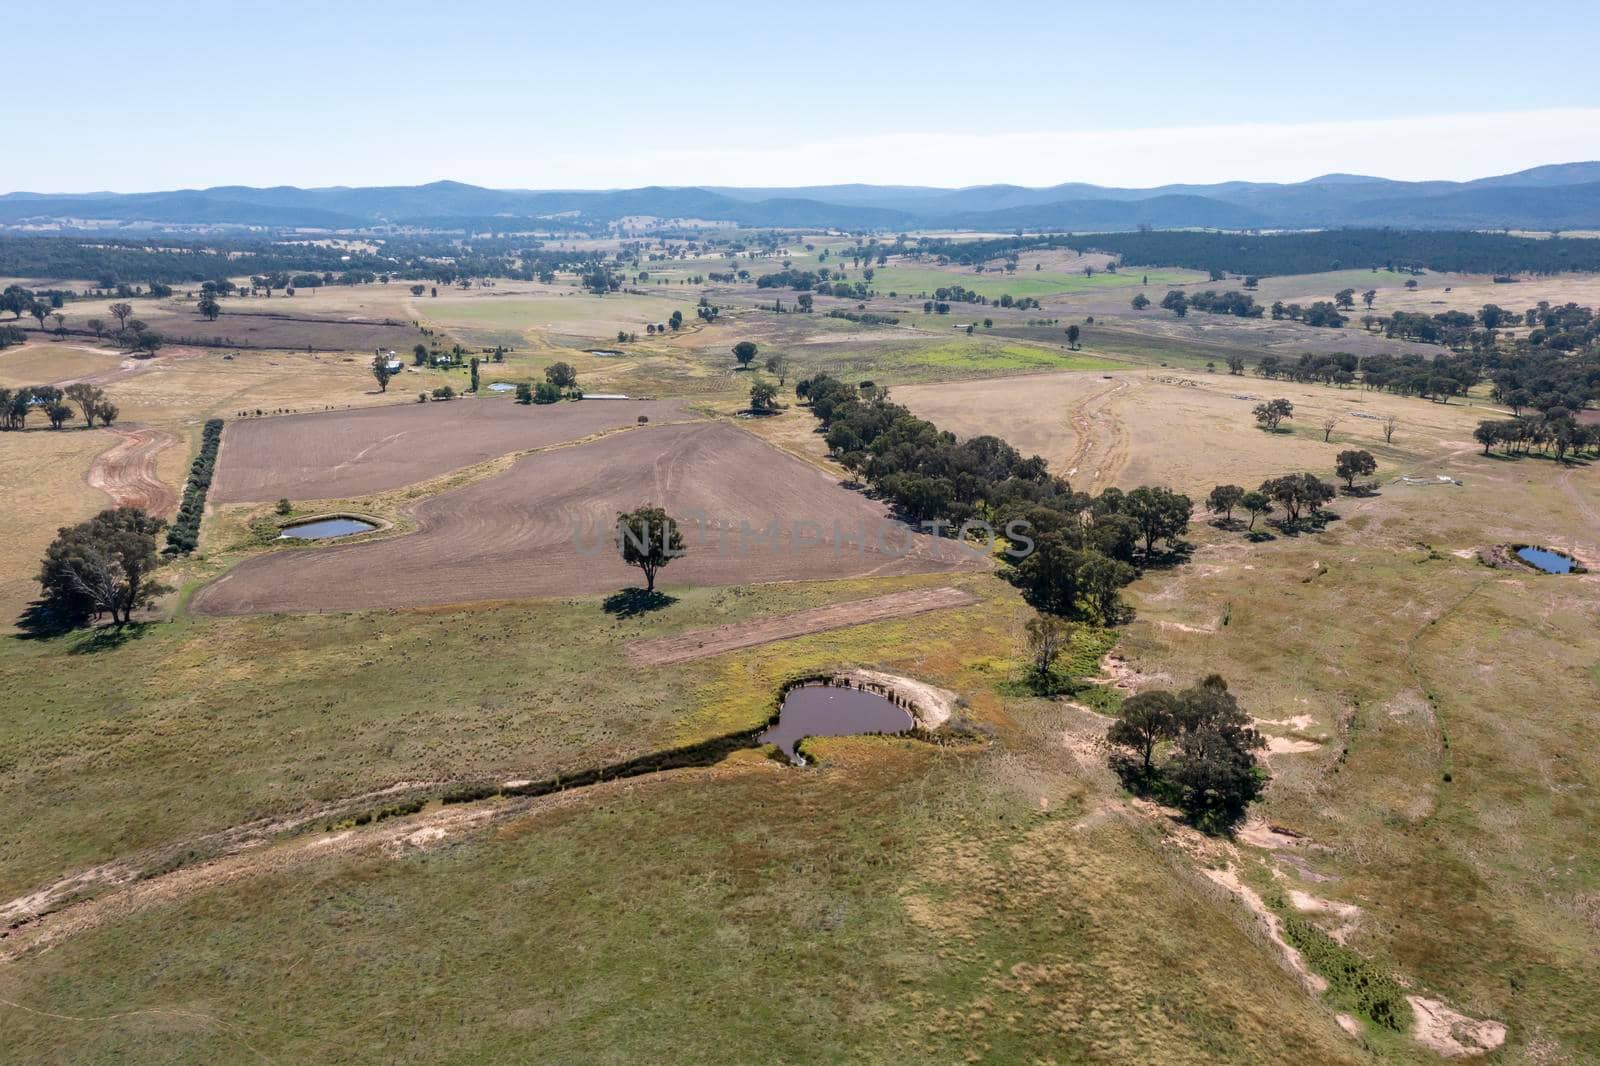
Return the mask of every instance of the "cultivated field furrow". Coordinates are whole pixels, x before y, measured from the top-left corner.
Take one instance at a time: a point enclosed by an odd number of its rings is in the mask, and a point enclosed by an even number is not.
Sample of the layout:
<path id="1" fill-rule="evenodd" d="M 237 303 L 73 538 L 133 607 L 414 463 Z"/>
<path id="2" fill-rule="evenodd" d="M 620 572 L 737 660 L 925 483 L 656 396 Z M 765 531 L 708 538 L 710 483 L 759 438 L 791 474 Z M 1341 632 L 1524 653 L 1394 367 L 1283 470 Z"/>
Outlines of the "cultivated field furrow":
<path id="1" fill-rule="evenodd" d="M 415 534 L 348 545 L 276 552 L 247 561 L 197 594 L 194 608 L 208 614 L 370 609 L 613 591 L 643 582 L 604 542 L 617 511 L 658 503 L 684 523 L 689 551 L 661 573 L 664 584 L 718 585 L 983 568 L 987 562 L 952 541 L 933 539 L 891 519 L 884 505 L 842 487 L 822 472 L 727 424 L 706 422 L 654 427 L 526 456 L 506 473 L 427 500 L 415 509 L 420 528 Z"/>

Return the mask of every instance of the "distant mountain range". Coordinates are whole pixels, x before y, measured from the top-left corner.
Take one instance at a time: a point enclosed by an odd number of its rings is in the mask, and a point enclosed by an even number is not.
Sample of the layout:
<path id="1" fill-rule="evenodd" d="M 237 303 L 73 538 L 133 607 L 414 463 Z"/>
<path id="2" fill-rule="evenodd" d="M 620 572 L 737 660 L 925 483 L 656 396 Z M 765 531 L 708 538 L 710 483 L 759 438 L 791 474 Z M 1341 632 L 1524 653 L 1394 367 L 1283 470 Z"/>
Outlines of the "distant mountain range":
<path id="1" fill-rule="evenodd" d="M 1469 182 L 1410 182 L 1336 173 L 1293 184 L 1241 182 L 1132 189 L 1070 183 L 1043 188 L 991 185 L 955 189 L 851 184 L 786 188 L 662 187 L 597 191 L 497 190 L 448 181 L 418 186 L 301 188 L 233 186 L 136 194 L 48 194 L 16 192 L 0 196 L 0 228 L 16 231 L 48 226 L 75 229 L 194 227 L 345 230 L 361 231 L 394 227 L 439 230 L 513 231 L 557 220 L 584 229 L 638 216 L 719 221 L 754 227 L 805 227 L 895 231 L 929 228 L 985 230 L 1038 229 L 1090 231 L 1138 228 L 1287 229 L 1388 226 L 1427 229 L 1600 229 L 1600 161 L 1549 165 Z"/>

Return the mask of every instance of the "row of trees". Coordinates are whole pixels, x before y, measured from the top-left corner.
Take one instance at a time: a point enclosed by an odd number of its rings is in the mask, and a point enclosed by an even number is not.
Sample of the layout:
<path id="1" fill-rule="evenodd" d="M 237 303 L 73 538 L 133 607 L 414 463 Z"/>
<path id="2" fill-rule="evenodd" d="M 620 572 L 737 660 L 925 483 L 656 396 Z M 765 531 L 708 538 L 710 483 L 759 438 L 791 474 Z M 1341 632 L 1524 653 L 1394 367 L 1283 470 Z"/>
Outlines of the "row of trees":
<path id="1" fill-rule="evenodd" d="M 953 529 L 970 520 L 981 520 L 998 530 L 1017 520 L 1030 548 L 1012 559 L 1010 576 L 1037 610 L 1066 618 L 1112 622 L 1120 615 L 1118 591 L 1135 577 L 1136 567 L 1166 560 L 1188 527 L 1191 500 L 1164 488 L 1109 489 L 1095 497 L 1075 490 L 1065 481 L 1050 474 L 1044 458 L 1025 458 L 999 437 L 985 435 L 962 441 L 890 401 L 887 389 L 851 385 L 821 373 L 798 382 L 796 392 L 818 418 L 830 451 L 845 467 L 890 501 L 907 520 Z"/>
<path id="2" fill-rule="evenodd" d="M 1284 525 L 1291 529 L 1304 518 L 1312 517 L 1337 495 L 1335 487 L 1308 472 L 1266 479 L 1255 491 L 1232 484 L 1219 484 L 1207 495 L 1206 506 L 1208 512 L 1218 516 L 1222 524 L 1233 525 L 1235 510 L 1244 510 L 1249 516 L 1247 529 L 1253 531 L 1258 518 L 1274 513 L 1275 504 L 1283 509 L 1285 516 Z M 1336 472 L 1353 492 L 1355 478 L 1369 476 L 1376 471 L 1376 461 L 1369 453 L 1361 450 L 1340 452 L 1336 464 Z"/>
<path id="3" fill-rule="evenodd" d="M 0 241 L 0 277 L 55 277 L 96 279 L 92 293 L 170 295 L 172 285 L 194 285 L 245 274 L 251 278 L 252 291 L 401 280 L 430 281 L 438 286 L 493 277 L 551 281 L 558 270 L 582 273 L 606 256 L 602 251 L 551 247 L 522 235 L 460 237 L 422 233 L 386 236 L 373 247 L 295 243 L 266 238 L 209 237 L 194 241 L 170 237 L 151 238 L 8 237 Z M 62 290 L 67 300 L 91 294 Z"/>
<path id="4" fill-rule="evenodd" d="M 1474 439 L 1483 446 L 1484 454 L 1488 456 L 1497 445 L 1509 455 L 1526 455 L 1536 449 L 1542 454 L 1552 455 L 1559 461 L 1566 461 L 1569 455 L 1581 454 L 1590 448 L 1600 458 L 1600 426 L 1579 425 L 1564 409 L 1555 409 L 1542 415 L 1480 422 L 1474 431 Z"/>
<path id="5" fill-rule="evenodd" d="M 35 411 L 43 413 L 54 429 L 60 429 L 76 415 L 82 418 L 86 428 L 92 428 L 96 421 L 108 427 L 118 418 L 119 411 L 115 404 L 111 403 L 102 389 L 86 382 L 77 382 L 63 389 L 54 385 L 28 386 L 15 389 L 0 387 L 0 430 L 13 431 L 25 430 L 28 416 Z"/>

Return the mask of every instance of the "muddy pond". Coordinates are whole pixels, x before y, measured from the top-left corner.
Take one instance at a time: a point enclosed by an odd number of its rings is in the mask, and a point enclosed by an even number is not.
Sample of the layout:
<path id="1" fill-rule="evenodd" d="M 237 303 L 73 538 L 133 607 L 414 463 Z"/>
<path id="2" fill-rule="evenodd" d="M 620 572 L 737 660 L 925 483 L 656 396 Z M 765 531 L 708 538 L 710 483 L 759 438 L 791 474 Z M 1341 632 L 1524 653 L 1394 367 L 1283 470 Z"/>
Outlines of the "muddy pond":
<path id="1" fill-rule="evenodd" d="M 783 701 L 778 722 L 757 738 L 759 742 L 774 744 L 797 765 L 804 765 L 805 761 L 794 748 L 804 737 L 905 733 L 914 726 L 912 714 L 881 695 L 849 687 L 820 684 L 810 684 L 790 689 Z"/>

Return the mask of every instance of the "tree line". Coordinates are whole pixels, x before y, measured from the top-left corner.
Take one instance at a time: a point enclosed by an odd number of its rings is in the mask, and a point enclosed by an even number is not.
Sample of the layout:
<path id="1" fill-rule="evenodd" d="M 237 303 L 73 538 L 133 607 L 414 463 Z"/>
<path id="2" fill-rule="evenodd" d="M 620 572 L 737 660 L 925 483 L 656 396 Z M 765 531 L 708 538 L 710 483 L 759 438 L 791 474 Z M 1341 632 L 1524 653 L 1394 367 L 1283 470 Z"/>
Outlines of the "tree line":
<path id="1" fill-rule="evenodd" d="M 1163 487 L 1142 486 L 1126 492 L 1113 488 L 1094 496 L 1074 489 L 1068 482 L 1051 474 L 1043 457 L 1024 457 L 1002 439 L 987 434 L 961 441 L 889 400 L 888 391 L 865 383 L 859 387 L 820 373 L 797 383 L 796 392 L 820 422 L 829 449 L 842 465 L 888 500 L 907 521 L 953 530 L 969 520 L 980 520 L 997 530 L 1017 521 L 1032 549 L 1007 558 L 1010 578 L 1035 610 L 1063 618 L 1110 624 L 1121 617 L 1119 590 L 1135 578 L 1138 567 L 1169 561 L 1188 527 L 1192 501 Z"/>
<path id="2" fill-rule="evenodd" d="M 1118 255 L 1125 266 L 1169 266 L 1255 276 L 1305 274 L 1347 269 L 1402 272 L 1415 269 L 1480 274 L 1549 274 L 1570 271 L 1600 271 L 1600 239 L 1559 237 L 1544 239 L 1476 232 L 1379 229 L 1338 229 L 1314 232 L 1265 235 L 1158 230 L 1095 234 L 1075 239 L 1078 248 Z"/>
<path id="3" fill-rule="evenodd" d="M 86 382 L 76 382 L 63 388 L 52 385 L 25 386 L 18 388 L 0 387 L 0 431 L 25 431 L 28 418 L 35 412 L 42 413 L 54 429 L 60 430 L 77 415 L 83 419 L 85 428 L 92 428 L 96 421 L 108 427 L 118 418 L 119 410 L 99 387 Z"/>

